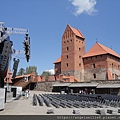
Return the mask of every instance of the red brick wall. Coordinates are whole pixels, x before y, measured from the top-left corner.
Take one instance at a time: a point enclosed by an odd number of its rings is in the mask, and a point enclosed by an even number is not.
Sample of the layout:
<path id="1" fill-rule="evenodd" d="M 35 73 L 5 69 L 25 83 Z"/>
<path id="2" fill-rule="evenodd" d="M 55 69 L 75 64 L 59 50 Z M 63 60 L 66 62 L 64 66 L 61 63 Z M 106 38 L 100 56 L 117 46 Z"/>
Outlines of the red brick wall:
<path id="1" fill-rule="evenodd" d="M 107 55 L 100 55 L 98 56 L 91 57 L 85 58 L 83 59 L 84 65 L 84 70 L 87 69 L 93 69 L 93 65 L 94 63 L 96 68 L 102 68 L 100 67 L 107 68 Z"/>
<path id="2" fill-rule="evenodd" d="M 94 80 L 105 80 L 107 77 L 107 55 L 100 55 L 98 56 L 91 57 L 85 58 L 83 59 L 84 65 L 84 79 L 85 81 Z"/>
<path id="3" fill-rule="evenodd" d="M 85 73 L 84 75 L 85 79 L 94 79 L 93 75 L 94 74 L 96 74 L 96 78 L 95 79 L 109 79 L 107 78 L 108 74 L 108 69 L 113 77 L 113 79 L 117 79 L 116 76 L 119 75 L 120 75 L 120 59 L 114 56 L 107 54 L 109 55 L 105 54 L 107 55 L 101 55 L 92 57 L 86 58 L 83 59 L 84 63 L 84 67 Z M 95 63 L 95 69 L 94 67 L 93 63 L 94 65 Z"/>
<path id="4" fill-rule="evenodd" d="M 108 55 L 107 60 L 108 64 L 108 68 L 112 68 L 118 70 L 120 70 L 120 59 L 115 57 L 111 55 Z"/>

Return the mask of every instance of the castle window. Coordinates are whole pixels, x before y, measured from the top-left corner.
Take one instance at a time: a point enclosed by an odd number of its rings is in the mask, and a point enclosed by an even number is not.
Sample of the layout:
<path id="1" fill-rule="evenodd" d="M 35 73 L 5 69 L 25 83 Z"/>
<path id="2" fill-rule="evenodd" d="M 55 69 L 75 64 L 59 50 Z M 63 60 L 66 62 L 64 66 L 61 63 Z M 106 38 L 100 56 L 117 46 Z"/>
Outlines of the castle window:
<path id="1" fill-rule="evenodd" d="M 81 58 L 81 56 L 78 57 Z"/>
<path id="2" fill-rule="evenodd" d="M 79 63 L 79 66 L 81 66 L 81 63 Z"/>
<path id="3" fill-rule="evenodd" d="M 68 60 L 68 55 L 66 57 Z"/>
<path id="4" fill-rule="evenodd" d="M 118 65 L 118 70 L 120 67 L 120 65 Z"/>
<path id="5" fill-rule="evenodd" d="M 72 42 L 72 38 L 70 41 Z"/>
<path id="6" fill-rule="evenodd" d="M 66 43 L 66 41 L 63 42 Z"/>
<path id="7" fill-rule="evenodd" d="M 66 49 L 68 52 L 69 48 L 69 47 L 67 47 Z"/>
<path id="8" fill-rule="evenodd" d="M 113 62 L 112 64 L 112 69 L 113 67 Z"/>
<path id="9" fill-rule="evenodd" d="M 114 74 L 112 74 L 112 78 L 114 79 Z"/>
<path id="10" fill-rule="evenodd" d="M 82 48 L 79 48 L 79 52 L 81 49 Z"/>
<path id="11" fill-rule="evenodd" d="M 96 77 L 96 74 L 94 72 L 93 76 L 95 80 Z"/>
<path id="12" fill-rule="evenodd" d="M 68 63 L 66 63 L 67 68 L 68 67 Z"/>
<path id="13" fill-rule="evenodd" d="M 93 65 L 93 68 L 96 68 L 95 62 Z"/>

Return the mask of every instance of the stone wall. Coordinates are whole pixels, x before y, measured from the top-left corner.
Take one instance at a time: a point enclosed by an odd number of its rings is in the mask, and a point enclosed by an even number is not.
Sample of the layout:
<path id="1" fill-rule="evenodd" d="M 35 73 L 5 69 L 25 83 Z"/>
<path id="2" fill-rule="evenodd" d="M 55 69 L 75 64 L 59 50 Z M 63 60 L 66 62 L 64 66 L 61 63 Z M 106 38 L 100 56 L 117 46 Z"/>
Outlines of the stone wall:
<path id="1" fill-rule="evenodd" d="M 62 74 L 68 76 L 70 75 L 75 77 L 76 78 L 77 78 L 82 81 L 84 81 L 84 71 L 82 70 L 83 71 L 79 70 L 71 70 L 67 71 L 62 71 Z"/>
<path id="2" fill-rule="evenodd" d="M 47 82 L 41 82 L 37 83 L 35 90 L 42 91 L 51 92 L 53 88 L 53 86 L 51 86 L 57 82 L 55 81 L 51 82 L 45 81 Z"/>
<path id="3" fill-rule="evenodd" d="M 106 80 L 106 76 L 107 78 L 106 73 L 106 68 L 96 68 L 92 69 L 86 69 L 84 72 L 84 81 L 95 80 Z M 96 78 L 94 78 L 94 74 L 96 74 Z"/>
<path id="4" fill-rule="evenodd" d="M 120 79 L 120 70 L 115 69 L 113 68 L 109 68 L 110 71 L 112 75 L 113 79 L 119 79 Z M 117 75 L 117 78 L 116 77 Z"/>

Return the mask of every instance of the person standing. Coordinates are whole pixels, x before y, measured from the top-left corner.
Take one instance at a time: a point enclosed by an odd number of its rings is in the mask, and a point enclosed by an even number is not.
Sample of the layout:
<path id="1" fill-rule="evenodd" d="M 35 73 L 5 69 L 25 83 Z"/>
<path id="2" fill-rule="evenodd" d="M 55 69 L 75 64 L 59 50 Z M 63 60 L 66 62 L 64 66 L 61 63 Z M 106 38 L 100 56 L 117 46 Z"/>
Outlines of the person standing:
<path id="1" fill-rule="evenodd" d="M 26 99 L 28 99 L 28 90 L 26 90 Z"/>

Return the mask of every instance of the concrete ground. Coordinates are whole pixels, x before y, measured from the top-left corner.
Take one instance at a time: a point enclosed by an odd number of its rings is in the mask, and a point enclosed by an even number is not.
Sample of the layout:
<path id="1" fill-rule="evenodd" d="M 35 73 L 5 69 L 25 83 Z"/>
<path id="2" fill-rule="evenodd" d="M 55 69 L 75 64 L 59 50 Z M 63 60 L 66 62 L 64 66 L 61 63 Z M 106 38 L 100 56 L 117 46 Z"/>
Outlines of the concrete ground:
<path id="1" fill-rule="evenodd" d="M 49 92 L 34 91 L 30 91 L 30 95 L 29 99 L 23 99 L 22 96 L 19 100 L 15 100 L 7 101 L 7 103 L 5 103 L 5 105 L 4 110 L 0 111 L 0 115 L 74 115 L 73 112 L 74 109 L 76 109 L 80 110 L 80 115 L 97 115 L 95 110 L 105 109 L 105 113 L 106 111 L 107 115 L 111 115 L 107 113 L 107 109 L 109 109 L 113 110 L 118 111 L 119 108 L 115 108 L 111 107 L 107 108 L 73 108 L 75 107 L 71 108 L 55 108 L 54 106 L 50 107 L 48 107 L 44 104 L 43 106 L 39 106 L 39 104 L 36 105 L 38 106 L 34 106 L 32 105 L 32 101 L 33 95 L 34 93 L 38 95 L 38 94 L 47 93 Z M 54 111 L 54 114 L 47 114 L 47 110 L 50 109 L 51 107 Z M 120 115 L 120 113 L 117 112 L 117 115 Z"/>

